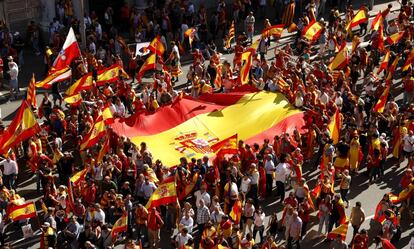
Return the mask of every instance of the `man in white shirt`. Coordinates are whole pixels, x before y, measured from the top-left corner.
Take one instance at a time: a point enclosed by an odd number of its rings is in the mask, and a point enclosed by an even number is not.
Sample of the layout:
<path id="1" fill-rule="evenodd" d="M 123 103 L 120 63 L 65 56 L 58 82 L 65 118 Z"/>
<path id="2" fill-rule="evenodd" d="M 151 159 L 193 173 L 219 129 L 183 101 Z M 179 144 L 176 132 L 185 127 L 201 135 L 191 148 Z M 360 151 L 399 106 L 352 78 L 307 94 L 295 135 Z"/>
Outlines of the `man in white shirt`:
<path id="1" fill-rule="evenodd" d="M 189 233 L 191 233 L 194 225 L 194 221 L 192 217 L 190 216 L 189 212 L 185 212 L 184 216 L 181 218 L 180 225 L 181 227 L 186 228 Z"/>
<path id="2" fill-rule="evenodd" d="M 148 177 L 145 177 L 145 181 L 143 185 L 142 183 L 141 190 L 144 195 L 145 202 L 149 202 L 148 201 L 153 193 L 157 188 L 155 184 L 152 182 L 150 182 Z"/>
<path id="3" fill-rule="evenodd" d="M 286 163 L 286 159 L 287 155 L 286 154 L 282 154 L 280 158 L 280 162 L 276 167 L 275 173 L 276 175 L 275 180 L 276 178 L 276 185 L 277 191 L 276 196 L 280 196 L 281 197 L 280 202 L 282 204 L 285 198 L 285 185 L 286 179 L 290 172 L 288 164 Z"/>
<path id="4" fill-rule="evenodd" d="M 250 186 L 250 190 L 248 194 L 248 196 L 254 200 L 254 203 L 257 207 L 258 203 L 258 186 L 260 175 L 257 169 L 257 167 L 255 163 L 252 163 L 250 169 L 250 177 L 251 181 Z"/>
<path id="5" fill-rule="evenodd" d="M 203 200 L 205 205 L 208 207 L 210 206 L 211 200 L 209 193 L 206 192 L 206 186 L 203 184 L 200 189 L 195 192 L 194 195 L 196 198 L 196 204 L 198 209 L 200 206 L 200 202 L 201 198 Z"/>
<path id="6" fill-rule="evenodd" d="M 16 189 L 15 182 L 17 178 L 18 172 L 18 167 L 17 162 L 11 159 L 9 155 L 7 158 L 8 159 L 5 159 L 0 162 L 0 166 L 2 166 L 3 172 L 3 178 L 5 186 L 10 189 Z"/>
<path id="7" fill-rule="evenodd" d="M 191 238 L 192 240 L 192 236 L 188 233 L 188 231 L 185 227 L 183 228 L 182 228 L 180 233 L 176 236 L 176 247 L 179 248 L 184 248 L 184 247 Z"/>
<path id="8" fill-rule="evenodd" d="M 414 145 L 414 135 L 412 130 L 411 130 L 404 136 L 403 141 L 403 155 L 407 158 L 409 158 L 410 155 L 413 151 Z"/>

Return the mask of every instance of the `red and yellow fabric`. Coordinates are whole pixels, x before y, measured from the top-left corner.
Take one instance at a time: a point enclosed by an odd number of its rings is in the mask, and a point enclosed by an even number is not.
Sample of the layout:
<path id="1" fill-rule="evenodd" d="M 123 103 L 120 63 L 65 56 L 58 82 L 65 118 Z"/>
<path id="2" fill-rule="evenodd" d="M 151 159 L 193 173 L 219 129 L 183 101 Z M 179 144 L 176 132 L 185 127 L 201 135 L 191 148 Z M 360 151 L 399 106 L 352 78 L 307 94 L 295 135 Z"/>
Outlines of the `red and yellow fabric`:
<path id="1" fill-rule="evenodd" d="M 307 40 L 312 42 L 317 40 L 319 37 L 321 33 L 322 29 L 322 25 L 318 22 L 314 20 L 311 22 L 310 22 L 308 26 L 306 26 L 302 32 L 302 36 L 307 39 Z"/>
<path id="2" fill-rule="evenodd" d="M 410 185 L 399 193 L 398 197 L 398 201 L 402 202 L 403 201 L 404 201 L 413 196 L 414 192 L 414 185 L 412 184 L 410 184 Z"/>
<path id="3" fill-rule="evenodd" d="M 224 46 L 226 49 L 230 49 L 231 47 L 231 40 L 235 38 L 235 28 L 234 21 L 233 21 L 230 27 L 228 35 L 225 41 Z"/>
<path id="4" fill-rule="evenodd" d="M 229 215 L 235 224 L 239 224 L 241 219 L 242 213 L 242 204 L 240 200 L 237 200 L 234 204 L 231 210 Z"/>
<path id="5" fill-rule="evenodd" d="M 35 116 L 32 112 L 27 101 L 25 99 L 21 105 L 16 115 L 13 120 L 4 132 L 0 137 L 0 154 L 6 154 L 10 148 L 31 137 L 41 131 L 39 124 L 38 124 Z"/>
<path id="6" fill-rule="evenodd" d="M 385 107 L 387 102 L 388 97 L 390 90 L 391 84 L 389 83 L 387 83 L 384 91 L 380 97 L 378 101 L 375 105 L 373 109 L 373 111 L 379 113 L 383 113 Z"/>
<path id="7" fill-rule="evenodd" d="M 97 157 L 96 162 L 98 164 L 102 161 L 104 157 L 109 150 L 110 146 L 110 142 L 109 137 L 108 135 L 105 139 L 105 140 L 99 152 Z"/>
<path id="8" fill-rule="evenodd" d="M 64 100 L 67 103 L 73 106 L 79 106 L 81 103 L 83 99 L 82 98 L 82 97 L 80 93 L 77 93 L 77 94 L 70 96 L 65 97 Z"/>
<path id="9" fill-rule="evenodd" d="M 48 89 L 52 87 L 53 83 L 59 82 L 70 78 L 71 76 L 72 78 L 72 72 L 70 67 L 69 67 L 56 71 L 49 72 L 49 73 L 45 79 L 36 83 L 36 87 L 39 88 L 43 88 Z"/>
<path id="10" fill-rule="evenodd" d="M 336 239 L 336 238 L 339 234 L 344 242 L 345 242 L 348 229 L 349 221 L 347 221 L 331 231 L 328 235 L 327 238 L 332 240 Z"/>
<path id="11" fill-rule="evenodd" d="M 211 146 L 212 151 L 217 154 L 223 154 L 221 155 L 228 154 L 237 154 L 238 152 L 238 145 L 237 134 L 234 135 L 219 142 Z"/>
<path id="12" fill-rule="evenodd" d="M 342 128 L 342 120 L 341 115 L 339 111 L 339 109 L 338 107 L 334 115 L 330 124 L 329 125 L 330 134 L 331 138 L 332 139 L 334 144 L 336 144 L 339 142 L 340 136 L 340 132 Z"/>
<path id="13" fill-rule="evenodd" d="M 278 25 L 274 25 L 267 28 L 262 31 L 262 38 L 268 38 L 272 36 L 278 38 L 280 38 L 284 29 L 285 24 L 280 24 Z"/>
<path id="14" fill-rule="evenodd" d="M 402 68 L 402 71 L 405 71 L 409 69 L 413 60 L 414 60 L 414 48 L 412 48 L 412 50 L 410 52 L 409 57 L 408 55 L 407 59 Z"/>
<path id="15" fill-rule="evenodd" d="M 401 39 L 403 36 L 405 32 L 406 31 L 402 31 L 398 32 L 392 35 L 387 37 L 387 41 L 390 45 L 394 45 L 398 43 Z"/>
<path id="16" fill-rule="evenodd" d="M 192 46 L 192 42 L 193 42 L 195 36 L 196 30 L 195 28 L 188 28 L 190 29 L 186 29 L 188 30 L 184 32 L 184 36 L 188 38 L 189 39 L 189 43 L 191 47 Z"/>
<path id="17" fill-rule="evenodd" d="M 156 56 L 155 54 L 151 54 L 146 60 L 142 66 L 141 67 L 137 75 L 138 82 L 139 81 L 140 81 L 146 72 L 150 70 L 154 70 L 156 67 Z"/>
<path id="18" fill-rule="evenodd" d="M 34 108 L 37 108 L 36 93 L 36 84 L 34 72 L 31 79 L 31 80 L 28 87 L 26 99 L 29 104 Z"/>
<path id="19" fill-rule="evenodd" d="M 391 81 L 395 72 L 396 68 L 397 68 L 400 57 L 398 55 L 394 60 L 393 62 L 389 68 L 387 73 L 387 77 L 386 79 L 387 81 Z"/>
<path id="20" fill-rule="evenodd" d="M 162 56 L 164 54 L 165 50 L 165 48 L 162 42 L 161 41 L 159 36 L 156 36 L 151 42 L 148 47 L 148 51 L 149 50 L 153 53 L 157 54 L 158 56 Z"/>
<path id="21" fill-rule="evenodd" d="M 384 27 L 382 24 L 379 26 L 378 33 L 378 48 L 380 52 L 384 51 L 385 50 L 384 39 Z"/>
<path id="22" fill-rule="evenodd" d="M 383 17 L 381 12 L 379 12 L 376 16 L 372 22 L 371 29 L 375 31 L 379 29 L 383 22 Z"/>
<path id="23" fill-rule="evenodd" d="M 88 168 L 86 168 L 76 173 L 71 177 L 70 176 L 70 180 L 74 185 L 78 185 L 82 180 L 84 180 L 88 172 Z"/>
<path id="24" fill-rule="evenodd" d="M 83 139 L 80 146 L 81 151 L 91 147 L 96 144 L 99 140 L 101 138 L 106 134 L 105 124 L 103 119 L 101 115 L 98 118 L 91 129 Z"/>
<path id="25" fill-rule="evenodd" d="M 360 9 L 347 26 L 346 29 L 348 31 L 353 28 L 363 23 L 365 23 L 369 20 L 368 19 L 367 15 L 365 11 L 366 10 Z"/>
<path id="26" fill-rule="evenodd" d="M 146 208 L 149 209 L 153 207 L 157 207 L 161 205 L 166 205 L 171 203 L 175 203 L 177 200 L 176 185 L 174 181 L 172 182 L 165 182 L 159 185 L 150 198 L 147 204 L 146 203 Z"/>
<path id="27" fill-rule="evenodd" d="M 88 90 L 95 86 L 101 86 L 108 83 L 116 82 L 119 78 L 121 76 L 125 78 L 129 78 L 128 74 L 124 70 L 120 65 L 115 64 L 109 67 L 98 71 L 97 76 L 96 82 L 93 81 L 93 77 L 91 72 L 83 76 L 67 89 L 66 93 L 65 91 L 66 96 L 72 96 L 78 93 L 83 90 Z"/>
<path id="28" fill-rule="evenodd" d="M 111 236 L 114 241 L 116 239 L 118 234 L 122 232 L 126 232 L 127 231 L 128 223 L 128 215 L 126 214 L 124 214 L 116 221 L 112 228 L 111 232 Z"/>
<path id="29" fill-rule="evenodd" d="M 8 210 L 7 211 L 7 216 L 13 221 L 15 221 L 25 219 L 32 218 L 37 216 L 37 213 L 36 208 L 34 202 L 30 202 L 20 205 L 14 205 Z"/>
<path id="30" fill-rule="evenodd" d="M 348 47 L 344 44 L 340 50 L 338 52 L 335 57 L 329 65 L 328 68 L 331 70 L 335 70 L 344 68 L 348 63 L 349 61 L 348 51 Z"/>
<path id="31" fill-rule="evenodd" d="M 232 136 L 237 132 L 238 138 L 250 143 L 261 142 L 265 139 L 285 132 L 293 133 L 294 127 L 304 127 L 303 113 L 291 106 L 283 94 L 263 91 L 256 92 L 247 85 L 243 87 L 249 91 L 228 93 L 204 94 L 197 101 L 186 95 L 173 105 L 160 108 L 155 114 L 138 114 L 124 120 L 116 120 L 111 126 L 116 134 L 130 138 L 133 143 L 139 145 L 143 140 L 150 146 L 154 157 L 159 158 L 166 166 L 171 167 L 177 165 L 177 158 L 184 157 L 190 158 L 195 157 L 201 158 L 205 155 L 214 156 L 211 146 L 216 143 Z"/>
<path id="32" fill-rule="evenodd" d="M 178 197 L 179 201 L 181 201 L 185 199 L 193 190 L 198 181 L 199 177 L 198 173 L 195 173 L 190 182 L 185 185 L 184 191 L 181 192 Z"/>
<path id="33" fill-rule="evenodd" d="M 296 24 L 292 22 L 289 26 L 287 30 L 288 30 L 288 33 L 291 33 L 297 31 L 297 25 Z"/>
<path id="34" fill-rule="evenodd" d="M 252 64 L 252 53 L 249 49 L 248 51 L 244 52 L 241 57 L 242 65 L 238 79 L 239 83 L 243 85 L 249 83 L 249 77 Z"/>
<path id="35" fill-rule="evenodd" d="M 390 50 L 388 50 L 384 57 L 382 62 L 381 63 L 379 68 L 377 72 L 377 75 L 384 70 L 386 70 L 387 69 L 390 57 Z"/>

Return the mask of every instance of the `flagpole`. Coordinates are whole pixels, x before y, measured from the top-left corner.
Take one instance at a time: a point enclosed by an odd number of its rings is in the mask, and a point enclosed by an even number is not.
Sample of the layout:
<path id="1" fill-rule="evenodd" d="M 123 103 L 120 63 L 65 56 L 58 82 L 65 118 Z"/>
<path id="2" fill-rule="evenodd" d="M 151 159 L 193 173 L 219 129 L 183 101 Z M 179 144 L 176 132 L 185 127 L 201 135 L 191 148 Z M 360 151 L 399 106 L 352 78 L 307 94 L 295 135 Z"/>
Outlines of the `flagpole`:
<path id="1" fill-rule="evenodd" d="M 81 28 L 80 29 L 82 43 L 82 49 L 85 49 L 86 47 L 86 28 L 84 16 L 84 0 L 79 0 L 80 2 L 80 9 L 81 13 L 80 20 L 80 24 Z"/>

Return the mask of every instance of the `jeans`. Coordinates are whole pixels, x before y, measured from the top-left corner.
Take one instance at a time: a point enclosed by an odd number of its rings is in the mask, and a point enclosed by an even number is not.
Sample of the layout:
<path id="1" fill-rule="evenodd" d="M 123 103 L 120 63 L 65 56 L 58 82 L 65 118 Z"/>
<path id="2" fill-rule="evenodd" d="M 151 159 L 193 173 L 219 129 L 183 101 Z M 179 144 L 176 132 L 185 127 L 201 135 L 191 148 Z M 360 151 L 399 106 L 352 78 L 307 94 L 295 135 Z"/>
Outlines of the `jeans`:
<path id="1" fill-rule="evenodd" d="M 148 230 L 146 225 L 144 224 L 136 224 L 136 226 L 137 238 L 143 242 L 144 243 L 146 243 L 148 240 Z"/>
<path id="2" fill-rule="evenodd" d="M 334 217 L 329 217 L 329 221 L 328 232 L 331 232 L 335 224 L 335 227 L 338 227 L 339 225 L 339 219 L 333 218 Z"/>
<path id="3" fill-rule="evenodd" d="M 379 173 L 378 167 L 374 167 L 370 169 L 369 178 L 369 182 L 372 182 L 372 180 L 376 180 L 377 177 Z"/>
<path id="4" fill-rule="evenodd" d="M 340 193 L 342 200 L 347 202 L 348 203 L 350 202 L 348 201 L 347 196 L 349 189 L 340 189 Z"/>
<path id="5" fill-rule="evenodd" d="M 281 197 L 280 202 L 282 203 L 284 201 L 285 197 L 285 186 L 284 182 L 278 181 L 276 181 L 276 187 L 277 191 L 276 196 L 280 196 Z"/>
<path id="6" fill-rule="evenodd" d="M 270 196 L 272 192 L 273 182 L 273 175 L 271 174 L 266 174 L 266 193 L 269 197 Z"/>
<path id="7" fill-rule="evenodd" d="M 257 243 L 256 238 L 257 233 L 259 233 L 260 241 L 260 243 L 264 243 L 264 235 L 263 237 L 264 230 L 264 226 L 259 226 L 261 227 L 254 226 L 253 233 L 253 237 Z"/>
<path id="8" fill-rule="evenodd" d="M 322 233 L 322 229 L 324 225 L 325 227 L 325 233 L 329 232 L 328 231 L 329 221 L 329 215 L 322 215 L 319 219 L 318 233 Z"/>

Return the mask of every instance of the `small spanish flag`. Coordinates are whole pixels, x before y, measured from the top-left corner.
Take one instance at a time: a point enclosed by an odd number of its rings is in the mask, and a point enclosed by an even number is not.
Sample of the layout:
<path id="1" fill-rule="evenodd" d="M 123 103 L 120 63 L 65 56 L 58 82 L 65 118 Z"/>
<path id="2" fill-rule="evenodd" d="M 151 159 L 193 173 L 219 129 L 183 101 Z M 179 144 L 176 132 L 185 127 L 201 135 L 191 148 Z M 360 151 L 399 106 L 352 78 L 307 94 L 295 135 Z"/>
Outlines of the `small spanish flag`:
<path id="1" fill-rule="evenodd" d="M 77 93 L 77 94 L 70 96 L 65 97 L 64 100 L 66 103 L 70 104 L 70 105 L 75 107 L 80 105 L 82 101 L 82 97 L 80 93 Z"/>
<path id="2" fill-rule="evenodd" d="M 217 154 L 223 154 L 221 155 L 228 154 L 236 154 L 238 153 L 237 134 L 234 135 L 219 142 L 211 146 L 212 151 Z"/>
<path id="3" fill-rule="evenodd" d="M 184 34 L 189 40 L 190 48 L 192 45 L 192 43 L 195 37 L 196 29 L 194 28 L 190 28 L 186 30 Z"/>
<path id="4" fill-rule="evenodd" d="M 183 191 L 179 194 L 178 199 L 181 201 L 185 199 L 193 190 L 199 178 L 199 177 L 198 173 L 195 173 L 192 178 L 190 182 L 186 184 L 184 191 Z"/>
<path id="5" fill-rule="evenodd" d="M 381 11 L 376 15 L 376 16 L 372 22 L 371 29 L 375 31 L 379 29 L 383 22 L 383 17 Z"/>
<path id="6" fill-rule="evenodd" d="M 142 66 L 141 67 L 137 75 L 138 82 L 139 80 L 140 82 L 145 73 L 146 72 L 150 70 L 154 70 L 156 67 L 156 56 L 155 54 L 151 54 L 146 60 Z"/>
<path id="7" fill-rule="evenodd" d="M 380 25 L 379 29 L 378 30 L 378 47 L 379 51 L 384 51 L 385 47 L 384 42 L 384 29 L 383 25 Z"/>
<path id="8" fill-rule="evenodd" d="M 72 77 L 72 73 L 71 68 L 67 67 L 69 68 L 64 68 L 60 70 L 56 71 L 50 72 L 44 80 L 35 83 L 37 88 L 41 88 L 48 89 L 52 87 L 53 83 L 59 82 L 63 81 Z"/>
<path id="9" fill-rule="evenodd" d="M 29 202 L 22 205 L 15 205 L 10 208 L 7 212 L 7 216 L 13 221 L 15 221 L 25 219 L 32 218 L 37 216 L 36 208 L 34 202 Z"/>
<path id="10" fill-rule="evenodd" d="M 262 38 L 269 38 L 270 36 L 274 36 L 276 38 L 280 38 L 284 29 L 284 24 L 280 24 L 278 25 L 274 25 L 267 28 L 262 31 Z"/>
<path id="11" fill-rule="evenodd" d="M 122 232 L 126 232 L 127 231 L 128 223 L 128 216 L 127 214 L 123 214 L 115 223 L 112 228 L 111 232 L 111 236 L 113 240 L 116 240 L 118 234 Z"/>
<path id="12" fill-rule="evenodd" d="M 97 164 L 101 162 L 102 162 L 103 159 L 105 155 L 109 150 L 109 136 L 106 136 L 105 140 L 98 154 L 96 161 Z"/>
<path id="13" fill-rule="evenodd" d="M 244 52 L 241 57 L 242 62 L 242 66 L 239 74 L 239 78 L 238 79 L 239 83 L 243 85 L 248 83 L 249 81 L 249 77 L 252 64 L 252 52 L 248 50 L 249 51 Z"/>
<path id="14" fill-rule="evenodd" d="M 70 176 L 70 181 L 75 185 L 79 184 L 82 180 L 84 180 L 88 172 L 88 168 L 86 168 L 76 173 L 71 177 Z"/>
<path id="15" fill-rule="evenodd" d="M 91 147 L 96 144 L 99 140 L 101 138 L 106 134 L 106 128 L 105 121 L 102 115 L 99 115 L 90 131 L 86 134 L 82 141 L 81 140 L 80 150 L 84 150 Z"/>
<path id="16" fill-rule="evenodd" d="M 341 69 L 345 67 L 348 63 L 349 59 L 348 53 L 348 49 L 345 43 L 342 46 L 342 47 L 338 52 L 335 57 L 332 61 L 328 67 L 331 70 Z"/>
<path id="17" fill-rule="evenodd" d="M 318 22 L 314 20 L 313 20 L 305 27 L 302 33 L 302 36 L 307 39 L 307 40 L 312 42 L 317 40 L 319 37 L 321 33 L 322 29 L 322 25 Z"/>
<path id="18" fill-rule="evenodd" d="M 388 70 L 386 79 L 387 81 L 391 81 L 395 72 L 396 68 L 397 68 L 400 57 L 398 56 L 396 56 L 396 57 L 391 65 Z"/>
<path id="19" fill-rule="evenodd" d="M 390 50 L 388 50 L 384 57 L 382 62 L 381 63 L 379 68 L 377 72 L 377 75 L 384 70 L 386 70 L 387 69 L 390 57 Z"/>
<path id="20" fill-rule="evenodd" d="M 161 41 L 159 36 L 158 36 L 153 39 L 148 47 L 149 50 L 154 53 L 158 55 L 158 56 L 162 56 L 164 54 L 165 50 L 165 48 L 162 42 Z"/>
<path id="21" fill-rule="evenodd" d="M 387 81 L 386 87 L 375 106 L 374 105 L 373 111 L 379 113 L 383 113 L 388 97 L 390 90 L 391 85 L 391 81 Z"/>
<path id="22" fill-rule="evenodd" d="M 330 232 L 327 237 L 328 238 L 332 240 L 336 239 L 336 238 L 339 234 L 344 242 L 345 242 L 348 229 L 349 221 L 346 221 L 346 222 L 342 224 Z"/>
<path id="23" fill-rule="evenodd" d="M 365 11 L 366 10 L 360 9 L 347 26 L 346 29 L 348 31 L 354 27 L 358 26 L 359 24 L 364 23 L 368 21 L 368 18 Z"/>
<path id="24" fill-rule="evenodd" d="M 401 202 L 406 200 L 414 194 L 414 186 L 413 184 L 409 184 L 408 187 L 401 191 L 398 196 L 398 200 Z"/>
<path id="25" fill-rule="evenodd" d="M 174 181 L 172 182 L 161 183 L 151 196 L 147 204 L 146 203 L 146 208 L 148 209 L 162 205 L 166 205 L 171 203 L 175 203 L 177 200 L 176 185 Z"/>
<path id="26" fill-rule="evenodd" d="M 406 31 L 402 31 L 398 32 L 392 35 L 388 36 L 386 40 L 387 40 L 387 41 L 390 45 L 394 45 L 398 43 L 401 39 L 403 36 L 405 32 Z"/>
<path id="27" fill-rule="evenodd" d="M 240 200 L 237 200 L 234 204 L 231 210 L 229 215 L 235 224 L 239 224 L 241 219 L 242 213 L 242 204 Z"/>
<path id="28" fill-rule="evenodd" d="M 40 131 L 40 127 L 37 121 L 35 116 L 31 110 L 27 101 L 24 99 L 16 115 L 13 120 L 4 132 L 0 138 L 0 154 L 7 154 L 10 148 L 19 143 L 33 136 Z"/>
<path id="29" fill-rule="evenodd" d="M 334 115 L 330 124 L 329 125 L 330 134 L 332 141 L 333 139 L 334 144 L 336 144 L 339 142 L 340 136 L 340 132 L 342 128 L 341 118 L 339 110 L 339 108 L 338 107 Z"/>

